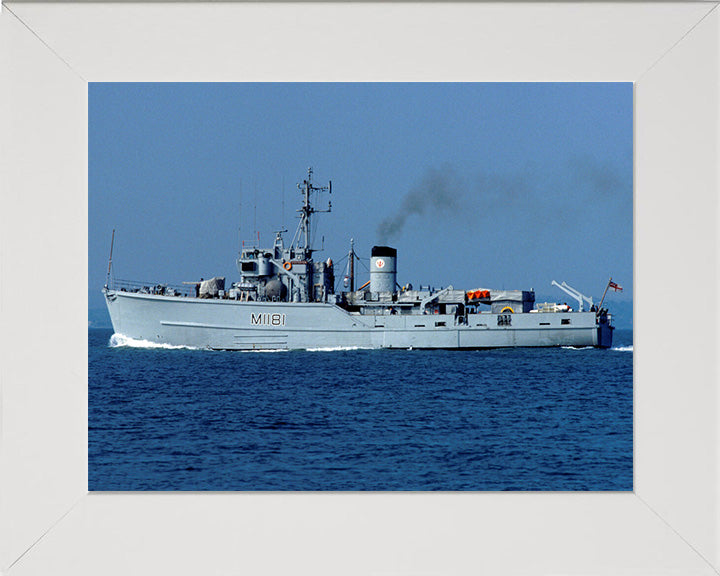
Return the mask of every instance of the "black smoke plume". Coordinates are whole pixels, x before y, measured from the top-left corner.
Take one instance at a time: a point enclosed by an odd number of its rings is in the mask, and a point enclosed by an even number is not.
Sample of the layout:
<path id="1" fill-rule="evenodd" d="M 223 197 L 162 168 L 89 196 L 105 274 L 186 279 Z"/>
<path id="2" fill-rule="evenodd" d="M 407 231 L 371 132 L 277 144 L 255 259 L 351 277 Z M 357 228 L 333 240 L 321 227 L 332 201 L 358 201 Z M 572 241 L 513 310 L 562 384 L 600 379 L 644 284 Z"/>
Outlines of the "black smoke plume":
<path id="1" fill-rule="evenodd" d="M 381 242 L 386 242 L 399 234 L 410 216 L 418 215 L 442 213 L 446 214 L 456 212 L 460 207 L 460 197 L 462 193 L 462 188 L 457 174 L 450 168 L 437 169 L 433 168 L 428 171 L 419 183 L 404 196 L 401 205 L 396 214 L 381 221 L 378 227 L 378 236 Z"/>
<path id="2" fill-rule="evenodd" d="M 403 198 L 400 206 L 395 214 L 381 221 L 377 230 L 378 239 L 384 243 L 398 236 L 411 216 L 451 216 L 460 218 L 471 217 L 477 220 L 481 218 L 501 218 L 509 215 L 527 220 L 532 214 L 537 221 L 551 221 L 568 224 L 576 220 L 578 210 L 584 210 L 600 202 L 616 201 L 620 199 L 632 202 L 632 184 L 631 167 L 624 174 L 618 165 L 587 157 L 567 159 L 563 168 L 558 167 L 552 174 L 548 175 L 525 168 L 514 174 L 477 173 L 470 186 L 464 185 L 453 167 L 430 168 L 422 179 Z"/>

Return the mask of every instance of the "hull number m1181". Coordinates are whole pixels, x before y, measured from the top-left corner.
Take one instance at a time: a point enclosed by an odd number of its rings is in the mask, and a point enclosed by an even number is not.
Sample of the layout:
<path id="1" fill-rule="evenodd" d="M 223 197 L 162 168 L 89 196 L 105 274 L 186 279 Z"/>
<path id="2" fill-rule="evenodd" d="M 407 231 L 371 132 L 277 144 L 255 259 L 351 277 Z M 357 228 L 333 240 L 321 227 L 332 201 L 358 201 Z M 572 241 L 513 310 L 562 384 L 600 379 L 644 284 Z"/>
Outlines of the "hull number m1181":
<path id="1" fill-rule="evenodd" d="M 286 315 L 278 313 L 251 313 L 251 325 L 285 326 L 286 319 Z"/>

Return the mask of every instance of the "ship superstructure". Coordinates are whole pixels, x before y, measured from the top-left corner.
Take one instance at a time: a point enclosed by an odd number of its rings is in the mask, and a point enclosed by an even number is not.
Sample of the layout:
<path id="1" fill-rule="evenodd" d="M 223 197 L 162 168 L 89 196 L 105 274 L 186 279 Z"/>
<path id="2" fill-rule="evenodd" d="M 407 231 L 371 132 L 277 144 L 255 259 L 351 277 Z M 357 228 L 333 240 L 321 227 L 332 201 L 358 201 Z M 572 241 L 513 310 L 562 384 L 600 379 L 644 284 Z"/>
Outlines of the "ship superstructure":
<path id="1" fill-rule="evenodd" d="M 285 247 L 283 237 L 284 230 L 277 231 L 273 247 L 269 250 L 256 247 L 243 249 L 237 262 L 238 270 L 241 275 L 241 282 L 234 284 L 229 293 L 229 298 L 250 301 L 293 302 L 324 302 L 333 301 L 334 287 L 333 264 L 331 260 L 314 262 L 311 240 L 311 219 L 313 214 L 319 212 L 330 212 L 332 207 L 329 201 L 327 210 L 318 210 L 312 206 L 311 195 L 323 192 L 332 193 L 332 183 L 322 187 L 315 186 L 312 181 L 313 171 L 310 167 L 307 178 L 298 186 L 303 196 L 303 205 L 298 211 L 300 215 L 299 223 L 289 247 Z"/>
<path id="2" fill-rule="evenodd" d="M 109 281 L 103 289 L 115 332 L 131 338 L 176 345 L 229 350 L 301 349 L 349 347 L 372 348 L 483 348 L 529 346 L 611 346 L 613 328 L 609 312 L 567 284 L 555 284 L 578 302 L 577 311 L 564 304 L 548 303 L 536 304 L 533 290 L 456 289 L 450 286 L 439 289 L 397 283 L 397 250 L 389 246 L 374 246 L 370 252 L 369 281 L 356 289 L 354 266 L 357 257 L 352 241 L 342 291 L 336 292 L 333 260 L 314 261 L 311 234 L 312 214 L 332 211 L 330 201 L 324 211 L 313 207 L 313 195 L 332 192 L 332 186 L 314 186 L 312 169 L 298 187 L 303 197 L 297 229 L 288 247 L 284 241 L 285 230 L 277 231 L 272 248 L 242 247 L 237 263 L 240 280 L 225 288 L 225 278 L 218 277 L 194 283 L 191 289 L 159 284 L 151 286 Z"/>

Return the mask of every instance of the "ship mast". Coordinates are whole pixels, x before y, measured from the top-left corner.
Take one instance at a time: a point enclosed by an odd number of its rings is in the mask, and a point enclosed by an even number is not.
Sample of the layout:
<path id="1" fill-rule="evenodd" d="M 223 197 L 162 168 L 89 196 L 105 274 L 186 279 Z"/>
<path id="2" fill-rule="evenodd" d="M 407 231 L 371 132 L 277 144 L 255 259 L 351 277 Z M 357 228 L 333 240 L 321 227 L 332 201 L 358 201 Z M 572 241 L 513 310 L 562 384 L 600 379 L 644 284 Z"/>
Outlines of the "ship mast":
<path id="1" fill-rule="evenodd" d="M 314 192 L 325 192 L 332 193 L 332 183 L 330 181 L 328 186 L 319 187 L 312 184 L 313 170 L 311 166 L 308 170 L 308 178 L 301 183 L 297 185 L 303 196 L 303 205 L 298 211 L 300 214 L 300 223 L 293 239 L 293 247 L 303 251 L 305 257 L 310 257 L 313 251 L 310 244 L 310 225 L 312 214 L 318 212 L 331 212 L 331 202 L 329 201 L 327 210 L 318 210 L 313 207 L 311 203 L 311 194 Z"/>
<path id="2" fill-rule="evenodd" d="M 348 256 L 349 260 L 349 286 L 350 292 L 354 292 L 355 281 L 354 278 L 354 261 L 355 257 L 354 248 L 354 239 L 351 238 L 351 242 L 350 251 Z"/>
<path id="3" fill-rule="evenodd" d="M 112 263 L 112 258 L 114 245 L 114 241 L 115 229 L 113 229 L 112 234 L 110 252 L 108 267 L 106 282 L 105 287 L 109 289 L 110 282 Z"/>

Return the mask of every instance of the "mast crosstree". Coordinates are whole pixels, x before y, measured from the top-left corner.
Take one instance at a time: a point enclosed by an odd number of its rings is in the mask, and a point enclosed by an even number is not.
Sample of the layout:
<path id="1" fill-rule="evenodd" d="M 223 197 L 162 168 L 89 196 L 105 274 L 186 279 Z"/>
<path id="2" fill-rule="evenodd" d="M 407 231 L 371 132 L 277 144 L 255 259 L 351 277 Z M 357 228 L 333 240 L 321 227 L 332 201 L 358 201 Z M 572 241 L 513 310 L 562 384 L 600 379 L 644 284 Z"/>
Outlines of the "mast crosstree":
<path id="1" fill-rule="evenodd" d="M 311 166 L 308 170 L 307 179 L 297 185 L 303 196 L 303 206 L 297 210 L 300 214 L 300 220 L 291 245 L 292 248 L 303 251 L 306 258 L 309 258 L 315 250 L 311 248 L 310 234 L 311 230 L 310 226 L 312 214 L 317 213 L 327 213 L 331 212 L 332 206 L 331 201 L 328 201 L 328 208 L 325 210 L 319 210 L 313 207 L 311 201 L 311 195 L 314 193 L 327 192 L 332 195 L 332 183 L 330 180 L 328 186 L 315 186 L 312 181 L 313 175 L 313 170 Z"/>

